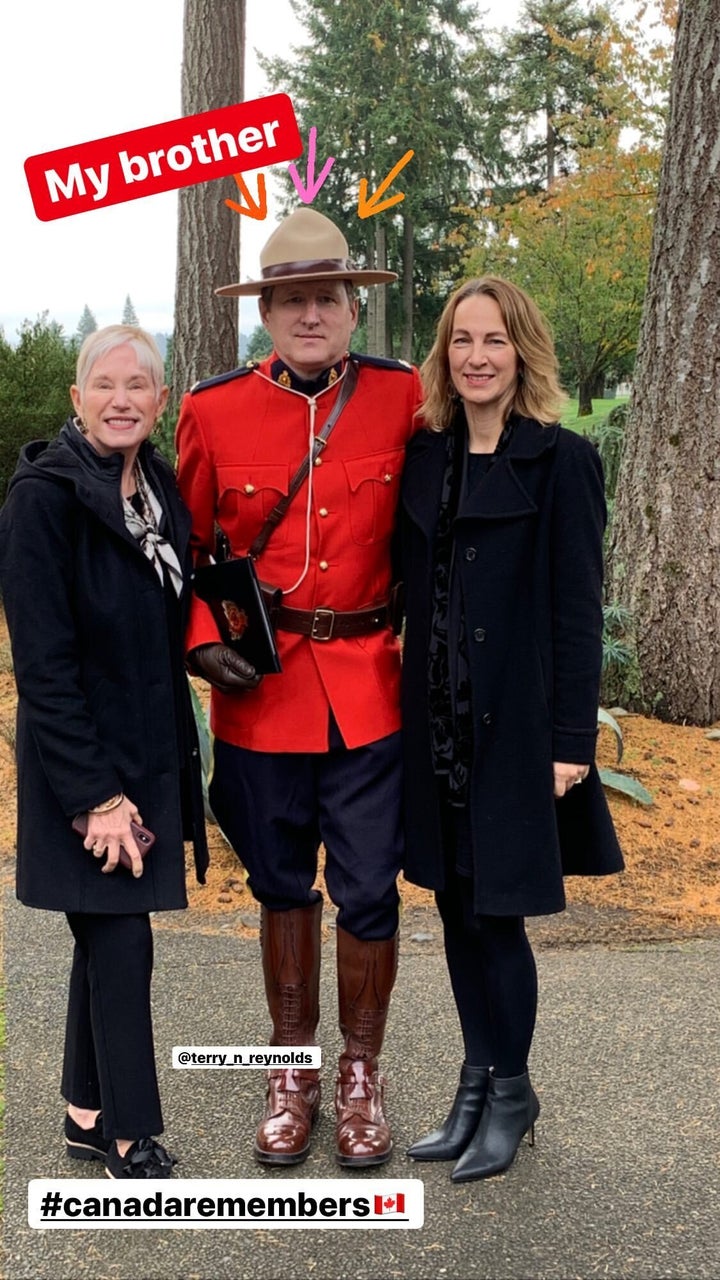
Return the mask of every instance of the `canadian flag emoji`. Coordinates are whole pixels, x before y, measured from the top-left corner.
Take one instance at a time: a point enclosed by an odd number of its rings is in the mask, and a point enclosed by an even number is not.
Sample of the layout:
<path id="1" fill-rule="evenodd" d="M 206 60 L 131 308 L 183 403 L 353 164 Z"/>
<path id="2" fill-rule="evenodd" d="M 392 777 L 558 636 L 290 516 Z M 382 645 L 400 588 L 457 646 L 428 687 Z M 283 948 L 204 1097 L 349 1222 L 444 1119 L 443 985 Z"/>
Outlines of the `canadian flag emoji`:
<path id="1" fill-rule="evenodd" d="M 374 1207 L 375 1215 L 404 1214 L 405 1210 L 405 1197 L 404 1193 L 396 1193 L 396 1196 L 386 1195 L 375 1195 L 374 1200 Z"/>

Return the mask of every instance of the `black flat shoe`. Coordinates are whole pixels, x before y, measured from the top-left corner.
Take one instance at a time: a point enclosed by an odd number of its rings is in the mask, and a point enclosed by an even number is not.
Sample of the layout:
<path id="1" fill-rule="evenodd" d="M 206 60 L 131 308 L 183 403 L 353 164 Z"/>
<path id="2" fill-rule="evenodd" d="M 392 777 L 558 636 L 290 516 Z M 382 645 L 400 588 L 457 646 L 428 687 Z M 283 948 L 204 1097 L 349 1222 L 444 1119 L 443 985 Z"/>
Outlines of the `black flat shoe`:
<path id="1" fill-rule="evenodd" d="M 111 1142 L 106 1159 L 106 1175 L 113 1179 L 126 1179 L 171 1178 L 172 1168 L 178 1161 L 158 1142 L 152 1138 L 141 1138 L 132 1144 L 124 1156 L 120 1156 L 115 1140 Z"/>
<path id="2" fill-rule="evenodd" d="M 455 1159 L 463 1153 L 479 1124 L 488 1089 L 489 1068 L 463 1064 L 458 1089 L 449 1114 L 441 1127 L 415 1142 L 406 1153 L 411 1159 L 419 1161 L 439 1161 Z"/>
<path id="3" fill-rule="evenodd" d="M 80 1126 L 66 1112 L 65 1121 L 65 1127 L 66 1149 L 67 1155 L 74 1159 L 87 1160 L 105 1160 L 112 1140 L 105 1138 L 102 1129 L 101 1115 L 98 1116 L 93 1127 L 89 1129 L 85 1129 Z"/>

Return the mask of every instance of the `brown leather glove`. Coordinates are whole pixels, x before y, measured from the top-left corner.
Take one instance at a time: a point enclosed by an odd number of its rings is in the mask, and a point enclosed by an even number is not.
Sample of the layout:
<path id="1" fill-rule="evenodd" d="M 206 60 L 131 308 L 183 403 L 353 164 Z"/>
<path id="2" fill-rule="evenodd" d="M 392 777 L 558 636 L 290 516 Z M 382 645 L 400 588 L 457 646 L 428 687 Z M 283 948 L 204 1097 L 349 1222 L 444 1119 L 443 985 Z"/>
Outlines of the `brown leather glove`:
<path id="1" fill-rule="evenodd" d="M 229 694 L 248 691 L 257 688 L 263 677 L 255 671 L 254 667 L 233 650 L 222 643 L 211 643 L 193 648 L 188 655 L 188 663 L 194 673 L 204 678 L 222 693 Z"/>

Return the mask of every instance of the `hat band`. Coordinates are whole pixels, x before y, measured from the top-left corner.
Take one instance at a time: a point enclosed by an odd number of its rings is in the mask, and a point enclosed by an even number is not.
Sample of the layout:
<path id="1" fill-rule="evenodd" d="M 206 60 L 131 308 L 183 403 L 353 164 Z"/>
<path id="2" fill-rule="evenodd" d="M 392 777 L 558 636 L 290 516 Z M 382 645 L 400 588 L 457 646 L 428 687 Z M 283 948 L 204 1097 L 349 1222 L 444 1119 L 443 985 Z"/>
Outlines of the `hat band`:
<path id="1" fill-rule="evenodd" d="M 338 274 L 347 274 L 356 270 L 348 259 L 326 259 L 322 260 L 308 260 L 275 264 L 262 268 L 261 275 L 264 281 L 277 277 L 291 275 L 295 276 L 299 275 L 325 273 L 329 275 Z"/>

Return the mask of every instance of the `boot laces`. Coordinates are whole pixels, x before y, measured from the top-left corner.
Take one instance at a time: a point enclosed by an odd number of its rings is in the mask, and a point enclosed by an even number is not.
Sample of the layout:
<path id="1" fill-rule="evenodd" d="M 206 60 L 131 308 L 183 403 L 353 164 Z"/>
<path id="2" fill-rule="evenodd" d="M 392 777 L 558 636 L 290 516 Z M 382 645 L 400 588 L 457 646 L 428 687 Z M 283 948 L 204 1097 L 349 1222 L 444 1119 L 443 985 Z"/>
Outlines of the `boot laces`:
<path id="1" fill-rule="evenodd" d="M 288 984 L 279 987 L 281 997 L 280 1026 L 282 1038 L 291 1038 L 297 1031 L 301 1022 L 303 987 L 296 984 Z"/>

